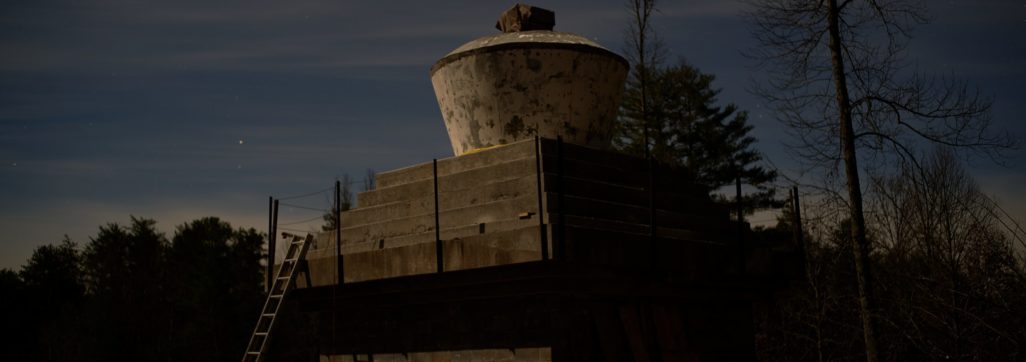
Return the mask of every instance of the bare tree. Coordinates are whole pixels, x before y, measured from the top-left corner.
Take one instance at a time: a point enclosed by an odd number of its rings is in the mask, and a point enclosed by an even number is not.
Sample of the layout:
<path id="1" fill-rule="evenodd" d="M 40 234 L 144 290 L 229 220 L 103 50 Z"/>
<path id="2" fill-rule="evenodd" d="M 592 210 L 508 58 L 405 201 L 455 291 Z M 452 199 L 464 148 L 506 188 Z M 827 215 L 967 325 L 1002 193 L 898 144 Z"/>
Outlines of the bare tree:
<path id="1" fill-rule="evenodd" d="M 1017 257 L 1015 228 L 1000 218 L 1000 207 L 983 193 L 950 150 L 941 147 L 915 164 L 905 162 L 897 173 L 868 176 L 866 215 L 868 237 L 876 245 L 873 260 L 877 289 L 880 350 L 882 355 L 897 360 L 1021 360 L 1022 346 L 1026 346 L 1026 308 L 1020 301 L 1026 298 L 1026 270 Z M 851 246 L 850 225 L 835 208 L 803 209 L 806 229 L 807 284 L 764 303 L 758 315 L 758 358 L 768 360 L 852 360 L 864 355 L 863 342 L 850 336 L 861 333 L 859 313 L 851 305 L 858 291 L 851 282 Z M 813 230 L 826 225 L 826 230 Z"/>
<path id="2" fill-rule="evenodd" d="M 640 113 L 638 118 L 642 132 L 644 155 L 648 157 L 649 147 L 649 112 L 650 74 L 659 62 L 661 55 L 661 46 L 653 31 L 650 19 L 655 7 L 655 0 L 628 0 L 626 5 L 631 18 L 627 32 L 626 41 L 628 47 L 627 58 L 634 65 L 629 74 L 629 82 L 635 82 L 640 93 Z"/>
<path id="3" fill-rule="evenodd" d="M 922 141 L 978 151 L 993 157 L 1015 144 L 1007 133 L 994 134 L 989 116 L 991 101 L 960 81 L 920 76 L 904 62 L 904 50 L 914 27 L 926 22 L 925 8 L 917 0 L 750 0 L 752 8 L 748 15 L 754 25 L 753 34 L 761 46 L 749 54 L 768 70 L 769 78 L 759 92 L 777 108 L 779 117 L 797 138 L 797 153 L 816 165 L 825 166 L 830 175 L 842 168 L 845 181 L 860 312 L 867 361 L 876 361 L 878 357 L 873 280 L 869 259 L 871 248 L 867 239 L 858 159 L 860 154 L 872 160 L 903 158 L 916 162 L 916 145 Z"/>
<path id="4" fill-rule="evenodd" d="M 881 261 L 881 301 L 890 307 L 882 315 L 885 322 L 901 331 L 898 336 L 903 342 L 896 352 L 905 355 L 920 355 L 928 359 L 973 359 L 994 360 L 1015 358 L 1024 339 L 1022 306 L 1007 302 L 1023 298 L 1022 266 L 1016 259 L 1012 240 L 1000 226 L 1001 219 L 994 217 L 997 205 L 982 193 L 951 151 L 941 148 L 917 165 L 906 164 L 899 174 L 872 179 L 872 195 L 869 200 L 870 229 L 886 250 L 887 261 Z"/>

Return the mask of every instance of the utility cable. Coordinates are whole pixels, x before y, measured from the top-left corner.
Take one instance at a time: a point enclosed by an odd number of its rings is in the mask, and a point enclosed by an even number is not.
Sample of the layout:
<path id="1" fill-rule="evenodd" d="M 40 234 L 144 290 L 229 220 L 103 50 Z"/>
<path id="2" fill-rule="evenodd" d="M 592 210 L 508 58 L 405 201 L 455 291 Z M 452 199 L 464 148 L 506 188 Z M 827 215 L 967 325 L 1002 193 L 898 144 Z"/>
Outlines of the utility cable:
<path id="1" fill-rule="evenodd" d="M 313 192 L 305 194 L 296 195 L 284 197 L 276 198 L 279 200 L 285 200 L 303 198 L 316 195 L 319 194 L 329 191 L 333 190 L 333 186 L 328 188 Z"/>
<path id="2" fill-rule="evenodd" d="M 278 230 L 293 231 L 291 232 L 302 233 L 312 233 L 316 231 L 298 229 L 290 228 L 278 228 Z"/>
<path id="3" fill-rule="evenodd" d="M 280 205 L 296 208 L 300 209 L 316 211 L 322 212 L 326 212 L 329 210 L 322 208 L 317 208 L 306 206 L 287 203 L 282 202 Z"/>
<path id="4" fill-rule="evenodd" d="M 303 220 L 288 222 L 284 223 L 280 223 L 277 225 L 293 225 L 306 223 L 311 222 L 317 220 L 323 220 L 323 215 L 319 215 L 319 216 Z"/>

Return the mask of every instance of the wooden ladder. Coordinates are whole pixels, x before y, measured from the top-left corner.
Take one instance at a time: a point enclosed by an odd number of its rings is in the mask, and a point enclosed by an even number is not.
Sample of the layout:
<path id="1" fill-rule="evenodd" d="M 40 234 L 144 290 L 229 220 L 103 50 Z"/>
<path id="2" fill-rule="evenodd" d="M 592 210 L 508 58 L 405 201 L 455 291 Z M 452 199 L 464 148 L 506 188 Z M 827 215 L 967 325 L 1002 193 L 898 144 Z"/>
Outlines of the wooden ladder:
<path id="1" fill-rule="evenodd" d="M 293 287 L 293 281 L 301 269 L 299 264 L 305 257 L 309 246 L 313 241 L 313 236 L 309 234 L 304 238 L 299 236 L 286 233 L 282 233 L 284 238 L 291 238 L 286 256 L 277 272 L 277 274 L 271 287 L 257 323 L 248 345 L 242 361 L 261 361 L 268 344 L 269 337 L 277 315 L 280 310 L 287 292 Z"/>

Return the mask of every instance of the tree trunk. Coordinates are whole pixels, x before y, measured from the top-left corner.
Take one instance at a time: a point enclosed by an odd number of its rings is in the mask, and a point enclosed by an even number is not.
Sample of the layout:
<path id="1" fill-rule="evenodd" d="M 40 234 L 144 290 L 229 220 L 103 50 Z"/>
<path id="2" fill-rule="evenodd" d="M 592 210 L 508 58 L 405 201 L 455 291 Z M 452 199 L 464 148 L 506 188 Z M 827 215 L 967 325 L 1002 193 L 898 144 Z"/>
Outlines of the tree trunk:
<path id="1" fill-rule="evenodd" d="M 859 303 L 864 335 L 864 341 L 867 361 L 874 362 L 879 359 L 875 334 L 874 302 L 869 261 L 869 246 L 866 236 L 862 197 L 854 138 L 851 103 L 847 89 L 839 26 L 839 10 L 836 0 L 828 0 L 829 47 L 832 59 L 832 73 L 835 86 L 836 98 L 839 114 L 841 144 L 849 198 L 852 246 L 859 297 Z"/>
<path id="2" fill-rule="evenodd" d="M 634 0 L 632 4 L 634 8 L 635 25 L 637 30 L 636 49 L 638 60 L 637 66 L 641 93 L 641 118 L 643 137 L 643 153 L 646 159 L 650 156 L 649 143 L 649 125 L 647 101 L 647 87 L 649 64 L 647 64 L 646 43 L 648 23 L 653 0 Z"/>

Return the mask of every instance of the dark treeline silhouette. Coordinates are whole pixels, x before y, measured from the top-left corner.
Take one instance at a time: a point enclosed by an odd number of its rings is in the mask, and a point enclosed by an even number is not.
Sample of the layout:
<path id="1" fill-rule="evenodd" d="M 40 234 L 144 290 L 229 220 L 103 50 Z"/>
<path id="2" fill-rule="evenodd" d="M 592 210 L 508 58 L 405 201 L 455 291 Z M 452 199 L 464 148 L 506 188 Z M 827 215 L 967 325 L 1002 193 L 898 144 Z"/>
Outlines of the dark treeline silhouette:
<path id="1" fill-rule="evenodd" d="M 262 247 L 265 235 L 253 229 L 234 229 L 227 223 L 215 217 L 203 218 L 178 226 L 170 239 L 155 229 L 155 221 L 133 217 L 127 226 L 112 223 L 100 227 L 97 234 L 81 247 L 66 238 L 61 243 L 38 247 L 20 271 L 0 270 L 0 292 L 9 338 L 4 339 L 5 360 L 18 361 L 224 361 L 240 358 L 264 298 L 262 261 L 265 256 Z"/>

